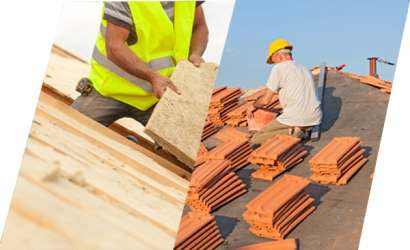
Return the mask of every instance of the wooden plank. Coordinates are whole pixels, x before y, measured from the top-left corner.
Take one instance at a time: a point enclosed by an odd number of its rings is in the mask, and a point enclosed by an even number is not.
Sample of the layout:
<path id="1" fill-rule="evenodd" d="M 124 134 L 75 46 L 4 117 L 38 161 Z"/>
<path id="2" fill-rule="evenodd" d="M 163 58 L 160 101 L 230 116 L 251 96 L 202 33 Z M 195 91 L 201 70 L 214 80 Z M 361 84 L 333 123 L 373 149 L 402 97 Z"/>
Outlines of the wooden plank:
<path id="1" fill-rule="evenodd" d="M 318 88 L 317 87 L 318 98 L 321 103 L 321 108 L 323 105 L 322 100 L 325 87 L 325 81 L 326 63 L 322 61 L 321 66 L 320 73 L 319 77 Z M 320 138 L 320 124 L 319 124 L 315 126 L 311 133 L 311 138 L 312 142 L 315 142 L 319 140 Z M 322 120 L 323 122 L 324 113 L 322 115 Z M 323 113 L 323 108 L 322 111 Z"/>
<path id="2" fill-rule="evenodd" d="M 166 169 L 187 180 L 190 180 L 191 174 L 148 150 L 134 143 L 120 135 L 108 129 L 104 126 L 86 116 L 43 93 L 40 93 L 39 103 L 37 110 L 41 110 L 41 107 L 47 108 L 51 112 L 53 112 L 53 117 L 48 117 L 51 119 L 58 119 L 61 121 L 65 120 L 66 125 L 79 133 L 90 141 L 94 141 L 102 147 L 110 148 L 115 150 L 115 152 L 120 153 L 118 150 L 125 147 L 124 152 L 134 151 L 147 156 Z M 100 137 L 108 142 L 105 143 L 97 140 Z M 66 123 L 72 121 L 76 121 L 69 125 Z M 79 129 L 74 129 L 74 125 Z M 139 157 L 138 153 L 135 157 Z"/>
<path id="3" fill-rule="evenodd" d="M 96 194 L 106 197 L 110 201 L 134 213 L 147 219 L 164 230 L 172 233 L 176 233 L 178 226 L 181 213 L 183 208 L 184 192 L 171 189 L 161 182 L 157 185 L 163 185 L 163 189 L 179 198 L 179 204 L 174 204 L 166 199 L 163 194 L 155 191 L 149 186 L 130 176 L 106 166 L 105 162 L 99 159 L 86 154 L 82 148 L 70 142 L 67 138 L 71 133 L 65 132 L 55 129 L 48 131 L 35 127 L 29 133 L 35 133 L 42 138 L 48 137 L 56 143 L 62 145 L 59 149 L 63 148 L 68 154 L 64 154 L 48 146 L 36 143 L 31 140 L 28 141 L 28 152 L 34 157 L 28 158 L 24 157 L 23 161 L 30 160 L 26 165 L 33 166 L 45 162 L 59 167 L 64 176 L 70 179 L 82 177 L 81 184 Z M 49 127 L 53 123 L 47 124 L 44 120 L 38 119 L 42 123 L 41 127 Z M 87 144 L 86 140 L 73 136 L 74 140 L 78 140 L 80 143 Z M 94 147 L 92 150 L 99 150 Z M 93 147 L 89 143 L 87 146 Z"/>
<path id="4" fill-rule="evenodd" d="M 146 149 L 168 161 L 176 165 L 177 167 L 178 162 L 176 158 L 164 150 L 158 151 L 154 150 L 155 145 L 152 139 L 147 139 L 143 133 L 139 134 L 141 131 L 133 131 L 131 127 L 126 123 L 120 120 L 108 126 L 110 129 L 123 136 L 131 135 L 137 138 L 140 146 Z M 74 101 L 74 99 L 68 95 L 60 91 L 54 87 L 44 82 L 42 86 L 41 92 L 44 93 L 68 106 L 70 106 Z"/>
<path id="5" fill-rule="evenodd" d="M 18 178 L 15 190 L 11 204 L 11 209 L 21 214 L 29 220 L 38 225 L 37 227 L 44 228 L 48 231 L 53 231 L 59 235 L 71 246 L 70 249 L 116 249 L 120 248 L 137 249 L 139 248 L 144 249 L 150 248 L 146 245 L 123 233 L 119 229 L 112 225 L 95 217 L 60 199 L 56 199 L 53 195 L 36 185 L 23 178 Z M 4 232 L 9 231 L 8 226 L 16 223 L 8 220 L 5 226 Z M 10 237 L 19 237 L 19 231 L 6 234 L 4 236 L 12 234 Z M 47 239 L 36 239 L 37 245 L 42 245 Z M 7 242 L 9 238 L 3 237 L 2 242 L 0 246 L 3 247 L 3 242 Z M 36 236 L 37 229 L 30 233 Z M 115 235 L 117 237 L 102 237 L 107 235 L 111 236 Z M 21 245 L 30 243 L 27 242 L 20 242 Z M 12 248 L 19 248 L 15 246 Z"/>
<path id="6" fill-rule="evenodd" d="M 49 169 L 60 168 L 54 163 L 49 163 L 44 160 L 37 158 L 30 153 L 26 152 L 20 171 L 20 177 L 25 179 L 53 195 L 56 199 L 60 199 L 90 215 L 108 223 L 118 228 L 124 233 L 154 249 L 159 249 L 165 246 L 172 248 L 175 240 L 175 235 L 165 231 L 160 227 L 152 223 L 146 218 L 141 216 L 137 216 L 121 206 L 121 204 L 113 204 L 109 201 L 98 196 L 91 192 L 87 186 L 83 186 L 77 185 L 62 175 L 52 181 L 45 181 L 32 174 L 33 168 L 37 172 L 43 171 L 48 174 Z M 161 241 L 155 240 L 160 237 Z"/>

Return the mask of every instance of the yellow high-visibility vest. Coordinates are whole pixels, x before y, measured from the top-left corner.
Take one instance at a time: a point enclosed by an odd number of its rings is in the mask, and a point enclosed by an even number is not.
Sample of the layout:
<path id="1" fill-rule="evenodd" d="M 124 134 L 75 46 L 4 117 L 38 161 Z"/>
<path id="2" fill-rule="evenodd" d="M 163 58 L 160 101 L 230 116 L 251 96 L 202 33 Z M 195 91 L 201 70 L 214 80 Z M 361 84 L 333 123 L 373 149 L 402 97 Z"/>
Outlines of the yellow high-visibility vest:
<path id="1" fill-rule="evenodd" d="M 138 39 L 137 43 L 133 45 L 127 45 L 144 63 L 161 74 L 170 77 L 174 69 L 176 63 L 183 58 L 188 58 L 196 5 L 196 1 L 178 1 L 174 2 L 174 22 L 171 21 L 166 14 L 160 2 L 154 1 L 149 1 L 145 2 L 128 2 L 135 26 Z M 98 92 L 104 96 L 111 97 L 144 111 L 159 101 L 155 96 L 151 83 L 145 81 L 132 75 L 125 71 L 108 59 L 106 51 L 105 40 L 105 33 L 107 25 L 107 21 L 102 18 L 100 29 L 91 60 L 92 68 L 89 78 Z"/>

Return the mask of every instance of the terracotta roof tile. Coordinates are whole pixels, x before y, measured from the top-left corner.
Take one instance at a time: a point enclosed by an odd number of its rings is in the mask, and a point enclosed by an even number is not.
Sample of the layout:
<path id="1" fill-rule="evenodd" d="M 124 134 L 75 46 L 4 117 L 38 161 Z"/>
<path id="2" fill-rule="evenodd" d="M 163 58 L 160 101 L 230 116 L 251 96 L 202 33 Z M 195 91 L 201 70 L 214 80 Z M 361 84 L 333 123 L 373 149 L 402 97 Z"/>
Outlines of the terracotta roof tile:
<path id="1" fill-rule="evenodd" d="M 208 161 L 193 171 L 193 172 L 190 183 L 190 187 L 202 188 L 207 187 L 208 183 L 212 180 L 216 178 L 222 178 L 220 177 L 231 170 L 231 165 L 230 167 L 231 162 L 228 160 L 222 160 L 220 161 Z"/>
<path id="2" fill-rule="evenodd" d="M 203 133 L 202 134 L 201 141 L 205 140 L 207 138 L 217 132 L 217 131 L 214 125 L 211 121 L 206 121 L 204 127 Z"/>
<path id="3" fill-rule="evenodd" d="M 194 166 L 196 167 L 200 165 L 205 162 L 204 156 L 208 151 L 207 149 L 201 141 L 200 144 L 197 155 L 196 159 L 195 164 Z"/>
<path id="4" fill-rule="evenodd" d="M 231 165 L 231 161 L 227 160 L 209 160 L 193 171 L 191 181 L 186 200 L 186 202 L 190 207 L 192 211 L 197 211 L 209 213 L 247 191 L 243 183 L 234 172 L 234 168 L 233 167 L 238 165 Z M 238 157 L 234 158 L 235 162 L 238 164 L 243 164 Z M 246 150 L 246 144 L 243 143 L 242 150 Z"/>
<path id="5" fill-rule="evenodd" d="M 348 179 L 362 166 L 367 162 L 367 159 L 362 156 L 365 150 L 360 147 L 362 143 L 358 137 L 342 137 L 340 138 L 335 138 L 331 142 L 309 161 L 311 168 L 314 173 L 310 178 L 315 181 L 324 184 L 334 184 L 338 185 L 347 184 Z"/>
<path id="6" fill-rule="evenodd" d="M 267 141 L 252 153 L 248 159 L 248 161 L 252 163 L 257 165 L 260 169 L 252 173 L 252 177 L 267 180 L 272 180 L 280 174 L 285 171 L 294 166 L 302 161 L 302 157 L 308 152 L 303 150 L 303 146 L 299 143 L 300 139 L 290 136 L 278 135 L 273 138 Z"/>
<path id="7" fill-rule="evenodd" d="M 198 213 L 190 212 L 181 219 L 179 231 L 178 231 L 175 244 L 174 249 L 178 250 L 187 249 L 212 249 L 224 241 L 217 227 L 213 216 L 205 213 Z"/>
<path id="8" fill-rule="evenodd" d="M 361 76 L 353 74 L 347 73 L 348 72 L 343 72 L 353 79 L 357 79 L 364 83 L 371 85 L 375 87 L 380 88 L 381 91 L 391 93 L 392 87 L 392 82 L 381 80 L 371 75 Z"/>
<path id="9" fill-rule="evenodd" d="M 224 107 L 224 104 L 233 101 L 243 94 L 243 93 L 240 89 L 240 87 L 235 87 L 237 88 L 227 88 L 217 93 L 211 97 L 210 106 L 211 107 L 213 108 Z"/>
<path id="10" fill-rule="evenodd" d="M 297 250 L 297 244 L 295 239 L 287 239 L 278 241 L 273 241 L 257 244 L 251 245 L 233 249 L 234 250 Z"/>
<path id="11" fill-rule="evenodd" d="M 261 237 L 266 237 L 274 239 L 283 239 L 286 234 L 291 230 L 310 213 L 316 208 L 310 205 L 315 200 L 303 189 L 311 182 L 307 179 L 301 177 L 286 175 L 284 177 L 256 197 L 246 205 L 247 209 L 243 214 L 244 219 L 251 225 L 250 231 Z"/>
<path id="12" fill-rule="evenodd" d="M 214 217 L 214 216 L 208 214 L 198 213 L 189 212 L 186 216 L 182 217 L 177 235 L 175 245 L 176 248 L 178 246 L 194 234 L 213 221 Z"/>
<path id="13" fill-rule="evenodd" d="M 215 88 L 213 91 L 212 95 L 214 95 L 227 88 L 227 86 L 223 86 L 221 87 Z"/>
<path id="14" fill-rule="evenodd" d="M 227 159 L 231 161 L 232 167 L 235 171 L 247 165 L 248 164 L 247 159 L 252 151 L 249 141 L 245 140 L 241 141 L 226 141 L 216 147 L 203 156 L 206 161 L 219 160 Z"/>
<path id="15" fill-rule="evenodd" d="M 224 142 L 230 140 L 238 141 L 239 140 L 250 140 L 248 139 L 252 136 L 238 130 L 234 128 L 229 128 L 222 131 L 218 132 L 215 137 L 215 138 Z"/>

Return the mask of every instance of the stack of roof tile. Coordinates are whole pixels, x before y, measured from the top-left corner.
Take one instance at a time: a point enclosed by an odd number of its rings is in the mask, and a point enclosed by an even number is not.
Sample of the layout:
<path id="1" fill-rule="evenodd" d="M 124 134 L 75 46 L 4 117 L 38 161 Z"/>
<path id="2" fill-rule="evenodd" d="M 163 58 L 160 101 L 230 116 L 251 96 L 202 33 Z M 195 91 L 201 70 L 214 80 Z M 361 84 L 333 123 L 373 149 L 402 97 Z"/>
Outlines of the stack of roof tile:
<path id="1" fill-rule="evenodd" d="M 235 250 L 297 250 L 297 244 L 295 239 L 285 239 L 287 240 L 273 241 L 251 245 L 243 247 L 232 249 Z"/>
<path id="2" fill-rule="evenodd" d="M 260 169 L 252 173 L 252 177 L 267 180 L 273 180 L 277 176 L 288 169 L 294 166 L 302 161 L 302 156 L 308 152 L 303 150 L 303 146 L 299 143 L 300 139 L 295 137 L 283 135 L 277 135 L 273 138 L 268 140 L 264 143 L 257 149 L 253 151 L 248 160 L 250 162 L 257 165 Z"/>
<path id="3" fill-rule="evenodd" d="M 286 175 L 263 192 L 246 205 L 247 210 L 243 214 L 244 219 L 251 225 L 250 230 L 251 232 L 260 237 L 265 237 L 273 239 L 283 239 L 285 235 L 289 232 L 316 208 L 310 204 L 315 200 L 303 189 L 311 182 L 306 178 L 289 175 Z"/>
<path id="4" fill-rule="evenodd" d="M 244 127 L 245 127 L 248 125 L 246 113 L 247 108 L 252 104 L 253 104 L 253 100 L 252 102 L 247 102 L 238 107 L 227 114 L 228 119 L 225 123 L 231 126 Z"/>
<path id="5" fill-rule="evenodd" d="M 195 167 L 199 166 L 200 165 L 205 162 L 204 156 L 208 151 L 207 149 L 201 141 L 200 144 L 198 151 L 197 156 L 195 163 Z"/>
<path id="6" fill-rule="evenodd" d="M 367 162 L 367 158 L 364 158 L 362 154 L 366 151 L 360 147 L 362 143 L 359 137 L 341 137 L 339 138 L 335 138 L 309 161 L 311 169 L 314 173 L 310 178 L 315 181 L 324 184 L 337 184 L 335 185 L 347 184 L 347 182 L 353 174 L 357 171 Z"/>
<path id="7" fill-rule="evenodd" d="M 199 212 L 205 212 L 209 213 L 246 192 L 245 185 L 234 172 L 232 168 L 230 160 L 220 160 L 218 161 L 207 161 L 193 172 L 186 200 L 186 202 L 190 207 L 192 211 Z"/>
<path id="8" fill-rule="evenodd" d="M 391 93 L 392 87 L 392 82 L 381 80 L 371 75 L 361 76 L 353 74 L 347 73 L 351 78 L 357 79 L 364 83 L 366 83 L 370 85 L 375 87 L 380 88 L 380 90 L 384 92 Z"/>
<path id="9" fill-rule="evenodd" d="M 276 110 L 280 113 L 282 110 L 281 106 L 279 102 L 279 97 L 277 93 L 275 93 L 271 101 L 267 107 L 265 108 L 272 109 L 278 109 Z M 262 96 L 267 90 L 266 88 L 265 90 L 258 92 L 244 99 L 248 103 L 252 103 L 254 102 Z"/>
<path id="10" fill-rule="evenodd" d="M 219 160 L 231 160 L 232 170 L 236 171 L 240 169 L 249 164 L 247 160 L 252 151 L 251 146 L 248 139 L 242 139 L 240 140 L 235 139 L 225 141 L 221 144 L 214 148 L 203 156 L 206 161 Z"/>
<path id="11" fill-rule="evenodd" d="M 208 113 L 207 118 L 208 121 L 212 121 L 216 125 L 223 126 L 228 119 L 227 114 L 231 111 L 239 106 L 239 104 L 236 99 L 243 94 L 239 87 L 236 88 L 227 88 L 219 89 L 212 95 Z"/>
<path id="12" fill-rule="evenodd" d="M 236 108 L 227 114 L 228 119 L 225 123 L 232 126 L 242 127 L 244 127 L 248 126 L 247 116 L 246 113 L 246 109 L 251 105 L 260 97 L 267 91 L 265 90 L 258 92 L 244 99 L 247 102 Z M 277 94 L 275 94 L 271 102 L 267 107 L 267 109 L 272 109 L 277 113 L 279 114 L 283 112 L 282 108 L 279 102 L 279 99 Z"/>
<path id="13" fill-rule="evenodd" d="M 209 121 L 206 121 L 204 127 L 201 139 L 201 141 L 205 140 L 207 138 L 217 132 L 217 131 L 213 123 Z"/>
<path id="14" fill-rule="evenodd" d="M 240 131 L 234 128 L 228 128 L 216 134 L 215 138 L 224 142 L 227 141 L 236 141 L 249 140 L 251 136 L 251 135 L 248 134 Z"/>
<path id="15" fill-rule="evenodd" d="M 182 218 L 179 227 L 174 248 L 175 250 L 190 249 L 213 249 L 223 242 L 223 240 L 219 230 L 214 220 L 214 216 L 208 214 L 202 213 L 196 213 L 190 212 Z"/>

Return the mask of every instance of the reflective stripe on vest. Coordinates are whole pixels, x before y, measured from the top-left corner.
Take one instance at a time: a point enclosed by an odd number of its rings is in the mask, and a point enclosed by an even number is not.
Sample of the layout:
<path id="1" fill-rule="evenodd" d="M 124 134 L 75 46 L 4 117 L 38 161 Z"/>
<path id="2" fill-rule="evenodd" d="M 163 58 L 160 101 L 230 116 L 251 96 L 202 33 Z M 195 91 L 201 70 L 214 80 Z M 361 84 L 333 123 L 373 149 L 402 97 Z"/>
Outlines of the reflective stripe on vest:
<path id="1" fill-rule="evenodd" d="M 150 68 L 165 76 L 170 77 L 177 62 L 182 58 L 188 58 L 191 37 L 196 5 L 195 1 L 178 1 L 174 2 L 174 23 L 170 20 L 159 1 L 128 2 L 138 38 L 137 43 L 130 45 L 126 44 L 131 51 L 135 54 Z M 113 98 L 144 111 L 154 105 L 158 100 L 153 92 L 153 88 L 150 83 L 127 72 L 108 59 L 106 48 L 106 43 L 107 21 L 103 19 L 103 13 L 102 15 L 100 30 L 95 46 L 91 62 L 92 68 L 89 77 L 97 91 L 104 96 Z"/>
<path id="2" fill-rule="evenodd" d="M 141 88 L 148 93 L 153 93 L 153 89 L 152 85 L 148 82 L 133 75 L 127 72 L 108 59 L 105 55 L 100 52 L 95 45 L 93 52 L 92 57 L 97 63 L 113 73 L 126 80 Z M 173 64 L 171 58 L 167 56 L 168 57 L 157 58 L 145 63 L 147 66 L 156 71 L 164 69 L 173 67 Z"/>

